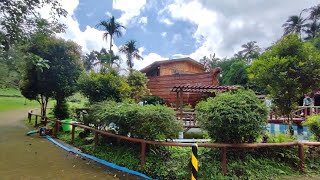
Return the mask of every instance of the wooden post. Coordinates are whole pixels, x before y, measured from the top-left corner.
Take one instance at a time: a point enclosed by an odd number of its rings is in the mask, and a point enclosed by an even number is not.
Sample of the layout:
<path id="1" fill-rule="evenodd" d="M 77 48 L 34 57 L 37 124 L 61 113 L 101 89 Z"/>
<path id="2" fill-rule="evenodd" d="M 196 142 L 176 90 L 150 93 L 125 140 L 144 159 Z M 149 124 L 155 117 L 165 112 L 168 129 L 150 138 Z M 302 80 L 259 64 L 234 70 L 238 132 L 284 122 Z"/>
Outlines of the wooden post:
<path id="1" fill-rule="evenodd" d="M 304 117 L 308 116 L 307 115 L 307 113 L 308 107 L 304 107 Z"/>
<path id="2" fill-rule="evenodd" d="M 98 145 L 99 135 L 97 131 L 95 131 L 94 142 L 95 146 L 97 146 Z"/>
<path id="3" fill-rule="evenodd" d="M 72 137 L 71 141 L 72 145 L 74 145 L 75 133 L 75 127 L 72 123 Z"/>
<path id="4" fill-rule="evenodd" d="M 147 143 L 143 142 L 142 141 L 141 146 L 140 159 L 141 163 L 140 161 L 141 165 L 141 171 L 144 171 L 144 167 L 146 162 L 145 158 L 146 144 Z"/>
<path id="5" fill-rule="evenodd" d="M 176 94 L 176 111 L 180 110 L 179 109 L 179 91 L 177 91 Z"/>
<path id="6" fill-rule="evenodd" d="M 57 138 L 59 125 L 58 121 L 55 121 L 54 135 L 55 138 Z"/>
<path id="7" fill-rule="evenodd" d="M 37 120 L 38 122 L 38 115 L 35 115 L 35 125 L 33 126 L 37 126 L 38 124 Z"/>
<path id="8" fill-rule="evenodd" d="M 221 164 L 222 174 L 225 175 L 227 174 L 227 149 L 228 148 L 225 147 L 221 148 Z"/>
<path id="9" fill-rule="evenodd" d="M 28 111 L 28 116 L 29 124 L 31 122 L 31 118 L 32 114 L 29 112 Z"/>
<path id="10" fill-rule="evenodd" d="M 299 160 L 299 169 L 302 173 L 304 170 L 304 145 L 301 143 L 299 143 L 298 146 Z"/>
<path id="11" fill-rule="evenodd" d="M 180 110 L 180 117 L 182 121 L 183 119 L 183 92 L 181 88 L 179 99 L 180 98 L 179 108 Z"/>

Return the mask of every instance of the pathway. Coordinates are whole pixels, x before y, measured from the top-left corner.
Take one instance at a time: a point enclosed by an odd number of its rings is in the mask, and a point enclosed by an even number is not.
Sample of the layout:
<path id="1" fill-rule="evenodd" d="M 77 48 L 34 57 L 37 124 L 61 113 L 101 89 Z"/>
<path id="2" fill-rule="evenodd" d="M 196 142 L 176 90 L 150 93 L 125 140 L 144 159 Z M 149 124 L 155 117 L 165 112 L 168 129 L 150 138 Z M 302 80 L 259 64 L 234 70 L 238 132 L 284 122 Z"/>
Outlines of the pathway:
<path id="1" fill-rule="evenodd" d="M 73 155 L 58 148 L 47 140 L 43 138 L 38 137 L 38 135 L 29 136 L 25 136 L 25 133 L 31 129 L 24 125 L 23 120 L 26 116 L 27 110 L 16 110 L 14 111 L 0 113 L 0 176 L 2 180 L 11 180 L 22 179 L 26 180 L 31 179 L 66 179 L 70 180 L 91 179 L 102 179 L 106 180 L 121 179 L 138 179 L 137 177 L 133 177 L 127 174 L 121 173 L 103 166 L 94 162 L 86 160 L 78 156 Z"/>

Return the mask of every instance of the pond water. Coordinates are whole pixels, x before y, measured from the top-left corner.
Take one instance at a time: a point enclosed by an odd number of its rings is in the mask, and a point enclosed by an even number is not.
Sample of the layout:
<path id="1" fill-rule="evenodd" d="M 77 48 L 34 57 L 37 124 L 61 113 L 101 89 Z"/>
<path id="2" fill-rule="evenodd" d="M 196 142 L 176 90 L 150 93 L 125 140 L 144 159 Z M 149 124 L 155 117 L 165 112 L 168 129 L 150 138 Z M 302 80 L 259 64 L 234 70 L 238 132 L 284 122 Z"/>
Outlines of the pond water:
<path id="1" fill-rule="evenodd" d="M 308 128 L 309 127 L 293 125 L 294 133 L 298 140 L 309 140 L 309 138 L 311 134 Z M 288 132 L 289 126 L 284 124 L 279 124 L 269 123 L 267 126 L 267 130 L 272 134 L 282 133 L 284 134 Z"/>

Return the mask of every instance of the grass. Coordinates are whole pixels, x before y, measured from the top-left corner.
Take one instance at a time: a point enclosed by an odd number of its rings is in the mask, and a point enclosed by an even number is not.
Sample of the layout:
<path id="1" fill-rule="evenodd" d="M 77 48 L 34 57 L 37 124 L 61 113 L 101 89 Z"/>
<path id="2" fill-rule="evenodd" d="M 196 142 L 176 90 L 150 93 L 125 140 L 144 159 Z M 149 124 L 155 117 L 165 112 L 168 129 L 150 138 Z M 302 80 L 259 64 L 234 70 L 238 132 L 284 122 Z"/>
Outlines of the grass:
<path id="1" fill-rule="evenodd" d="M 36 101 L 31 101 L 24 99 L 26 98 L 14 97 L 0 97 L 0 112 L 8 111 L 18 109 L 29 108 L 33 108 L 40 107 L 39 103 Z"/>
<path id="2" fill-rule="evenodd" d="M 22 97 L 22 96 L 19 90 L 15 88 L 0 88 L 0 96 L 15 97 Z"/>
<path id="3" fill-rule="evenodd" d="M 234 179 L 280 179 L 294 177 L 298 177 L 302 179 L 311 177 L 320 178 L 320 158 L 311 158 L 307 148 L 305 154 L 306 158 L 305 165 L 305 169 L 306 173 L 302 174 L 297 170 L 298 163 L 297 148 L 264 148 L 253 150 L 249 150 L 229 149 L 227 154 L 228 164 L 228 173 L 225 177 L 221 174 L 220 161 L 220 149 L 198 148 L 199 162 L 199 170 L 198 179 L 208 180 L 213 179 L 229 180 Z M 191 148 L 171 147 L 147 146 L 146 159 L 146 164 L 144 173 L 154 178 L 163 179 L 190 179 L 190 158 Z M 110 137 L 106 139 L 100 136 L 99 140 L 100 146 L 94 147 L 93 142 L 78 138 L 79 131 L 77 129 L 75 137 L 75 146 L 87 153 L 116 164 L 138 171 L 140 171 L 139 160 L 140 149 L 139 144 L 127 142 L 118 142 Z M 60 133 L 58 138 L 69 143 L 71 142 L 71 137 L 70 133 Z"/>
<path id="4" fill-rule="evenodd" d="M 28 100 L 22 96 L 19 90 L 14 88 L 0 88 L 0 112 L 3 112 L 18 109 L 23 109 L 40 108 L 40 104 L 36 101 L 32 101 Z M 80 93 L 76 93 L 75 95 L 71 96 L 67 99 L 70 109 L 81 107 L 84 107 L 85 103 L 87 103 L 87 99 L 80 95 Z M 55 100 L 50 99 L 49 102 L 48 107 L 54 107 L 55 102 L 53 101 Z M 48 114 L 50 114 L 51 109 L 50 111 L 48 108 Z"/>

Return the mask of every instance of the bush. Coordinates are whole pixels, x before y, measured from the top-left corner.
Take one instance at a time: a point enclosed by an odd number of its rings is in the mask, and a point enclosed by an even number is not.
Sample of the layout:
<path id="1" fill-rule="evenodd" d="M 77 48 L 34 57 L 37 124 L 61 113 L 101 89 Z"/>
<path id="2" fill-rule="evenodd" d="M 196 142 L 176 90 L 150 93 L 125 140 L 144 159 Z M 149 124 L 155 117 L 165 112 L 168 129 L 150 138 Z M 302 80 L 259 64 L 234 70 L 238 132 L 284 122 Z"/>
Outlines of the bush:
<path id="1" fill-rule="evenodd" d="M 108 125 L 112 123 L 116 126 L 115 130 L 119 133 L 118 134 L 127 136 L 129 134 L 133 137 L 148 139 L 150 140 L 159 139 L 176 138 L 178 132 L 181 131 L 182 125 L 176 119 L 174 111 L 167 107 L 159 105 L 151 105 L 141 106 L 136 104 L 130 103 L 118 103 L 111 101 L 108 101 L 93 105 L 89 114 L 91 122 L 97 125 L 102 124 Z"/>
<path id="2" fill-rule="evenodd" d="M 308 126 L 310 130 L 314 135 L 317 141 L 320 141 L 320 115 L 311 115 L 313 116 L 309 116 L 305 122 L 303 122 L 303 126 L 304 125 Z"/>
<path id="3" fill-rule="evenodd" d="M 105 100 L 113 100 L 119 102 L 129 97 L 130 89 L 130 88 L 125 78 L 118 75 L 112 72 L 108 72 L 105 74 L 95 73 L 93 72 L 88 75 L 87 74 L 83 74 L 80 78 L 79 83 L 79 87 L 80 91 L 84 96 L 88 97 L 91 103 L 96 102 L 101 102 Z"/>
<path id="4" fill-rule="evenodd" d="M 68 118 L 70 116 L 69 107 L 66 101 L 67 100 L 59 100 L 61 101 L 57 101 L 56 106 L 55 104 L 53 111 L 55 119 L 56 118 L 62 120 Z"/>
<path id="5" fill-rule="evenodd" d="M 141 101 L 145 104 L 154 105 L 161 104 L 159 105 L 164 105 L 165 103 L 165 102 L 161 97 L 157 96 L 145 96 L 143 97 L 142 97 L 140 101 Z"/>
<path id="6" fill-rule="evenodd" d="M 139 71 L 133 70 L 135 71 L 130 72 L 127 78 L 127 81 L 131 89 L 130 93 L 130 97 L 136 101 L 137 103 L 143 95 L 149 94 L 149 91 L 147 87 L 147 83 L 148 79 L 144 73 L 142 73 Z"/>
<path id="7" fill-rule="evenodd" d="M 252 91 L 239 90 L 237 91 L 218 94 L 215 98 L 209 98 L 205 101 L 200 102 L 196 107 L 196 118 L 204 129 L 208 131 L 209 135 L 213 141 L 217 142 L 226 143 L 250 143 L 255 142 L 257 137 L 262 134 L 263 130 L 265 129 L 267 117 L 267 109 L 264 103 L 260 101 Z"/>

